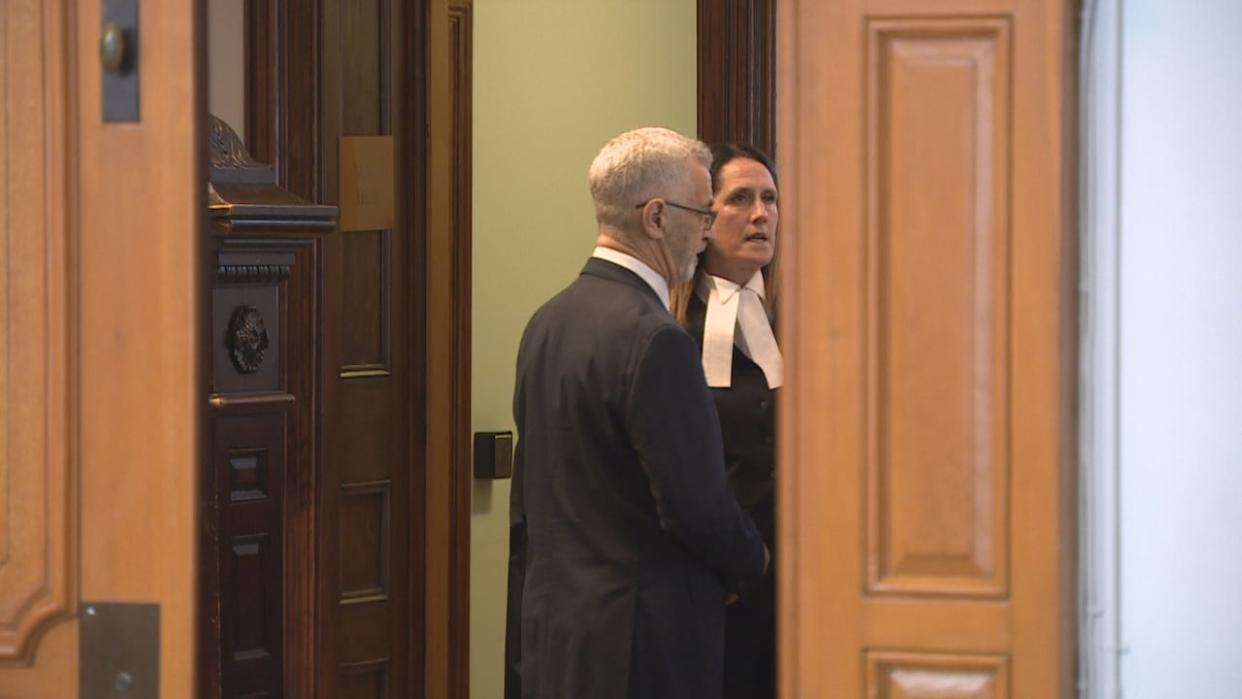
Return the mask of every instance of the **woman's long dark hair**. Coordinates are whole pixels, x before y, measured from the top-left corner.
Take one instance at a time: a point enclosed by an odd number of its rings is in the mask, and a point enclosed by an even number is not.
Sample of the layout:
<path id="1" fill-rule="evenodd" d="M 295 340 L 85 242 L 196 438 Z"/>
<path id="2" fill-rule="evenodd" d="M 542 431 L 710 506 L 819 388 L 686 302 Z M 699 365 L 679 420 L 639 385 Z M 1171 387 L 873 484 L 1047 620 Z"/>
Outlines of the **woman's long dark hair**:
<path id="1" fill-rule="evenodd" d="M 719 175 L 724 166 L 736 159 L 749 159 L 761 163 L 769 172 L 779 193 L 779 181 L 775 167 L 770 157 L 757 147 L 744 143 L 717 143 L 710 146 L 713 158 L 709 171 L 714 193 L 719 191 Z M 670 296 L 671 309 L 678 321 L 684 324 L 689 301 L 705 273 L 704 267 L 706 251 L 700 255 L 693 279 L 672 289 Z M 761 269 L 764 278 L 765 292 L 765 306 L 770 316 L 774 315 L 779 282 L 777 271 L 778 255 L 774 255 L 772 261 Z"/>

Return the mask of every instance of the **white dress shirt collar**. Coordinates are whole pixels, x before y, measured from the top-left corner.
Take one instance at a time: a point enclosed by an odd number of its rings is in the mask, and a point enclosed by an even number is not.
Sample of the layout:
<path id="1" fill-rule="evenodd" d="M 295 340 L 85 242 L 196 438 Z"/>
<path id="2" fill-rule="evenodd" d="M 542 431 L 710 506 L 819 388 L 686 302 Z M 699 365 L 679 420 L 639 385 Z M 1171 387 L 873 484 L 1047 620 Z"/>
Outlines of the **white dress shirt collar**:
<path id="1" fill-rule="evenodd" d="M 740 285 L 726 278 L 703 273 L 697 293 L 705 300 L 709 297 L 713 288 L 720 294 L 721 302 L 726 303 L 731 301 L 732 297 L 744 288 L 754 291 L 761 300 L 765 298 L 765 285 L 762 270 L 756 272 L 745 285 Z"/>
<path id="2" fill-rule="evenodd" d="M 592 253 L 592 257 L 602 259 L 619 265 L 635 273 L 654 290 L 666 309 L 670 309 L 669 287 L 667 282 L 661 275 L 648 265 L 640 260 L 626 253 L 606 247 L 597 246 Z"/>
<path id="3" fill-rule="evenodd" d="M 744 286 L 724 278 L 704 274 L 696 291 L 706 306 L 704 325 L 702 361 L 708 386 L 726 388 L 731 386 L 732 372 L 732 351 L 734 345 L 761 368 L 771 389 L 779 388 L 783 382 L 783 360 L 763 305 L 765 291 L 762 271 L 757 271 Z"/>

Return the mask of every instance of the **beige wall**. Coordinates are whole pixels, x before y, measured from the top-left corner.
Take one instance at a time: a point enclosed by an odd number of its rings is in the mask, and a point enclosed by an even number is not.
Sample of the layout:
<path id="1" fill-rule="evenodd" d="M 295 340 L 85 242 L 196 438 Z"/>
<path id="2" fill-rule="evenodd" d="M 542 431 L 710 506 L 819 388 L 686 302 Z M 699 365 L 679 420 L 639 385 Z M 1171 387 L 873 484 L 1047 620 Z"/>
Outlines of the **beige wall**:
<path id="1" fill-rule="evenodd" d="M 511 403 L 516 349 L 525 323 L 536 308 L 575 277 L 593 248 L 595 226 L 586 179 L 587 165 L 609 137 L 631 128 L 660 124 L 693 135 L 696 121 L 696 0 L 474 0 L 473 366 L 472 423 L 475 431 L 512 429 Z M 478 699 L 501 698 L 510 481 L 475 481 L 471 528 L 471 696 Z"/>
<path id="2" fill-rule="evenodd" d="M 208 32 L 208 67 L 207 74 L 209 111 L 232 127 L 245 142 L 244 124 L 245 104 L 244 0 L 210 0 L 207 4 Z"/>

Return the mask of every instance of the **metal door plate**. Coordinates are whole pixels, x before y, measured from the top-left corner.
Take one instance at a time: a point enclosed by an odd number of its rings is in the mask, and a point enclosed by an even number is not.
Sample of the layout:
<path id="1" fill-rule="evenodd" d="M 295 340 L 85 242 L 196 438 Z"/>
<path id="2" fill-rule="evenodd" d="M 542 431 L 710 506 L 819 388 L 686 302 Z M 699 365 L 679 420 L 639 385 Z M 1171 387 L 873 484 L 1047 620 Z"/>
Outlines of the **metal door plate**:
<path id="1" fill-rule="evenodd" d="M 155 604 L 134 603 L 81 602 L 79 656 L 80 678 L 80 699 L 159 699 L 159 606 Z"/>
<path id="2" fill-rule="evenodd" d="M 115 23 L 124 35 L 125 57 L 118 69 L 110 70 L 100 61 L 103 121 L 108 122 L 137 122 L 140 117 L 140 108 L 138 0 L 102 0 L 101 32 L 110 23 Z"/>

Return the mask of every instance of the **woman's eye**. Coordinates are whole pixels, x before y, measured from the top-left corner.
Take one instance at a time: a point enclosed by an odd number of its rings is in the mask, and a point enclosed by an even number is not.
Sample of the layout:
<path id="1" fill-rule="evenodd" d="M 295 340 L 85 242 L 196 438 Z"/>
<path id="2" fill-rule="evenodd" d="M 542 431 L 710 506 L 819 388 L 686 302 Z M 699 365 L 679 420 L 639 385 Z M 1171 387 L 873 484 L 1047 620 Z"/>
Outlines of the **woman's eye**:
<path id="1" fill-rule="evenodd" d="M 732 204 L 742 204 L 747 202 L 750 198 L 747 194 L 743 193 L 737 193 L 729 196 L 728 202 Z"/>

